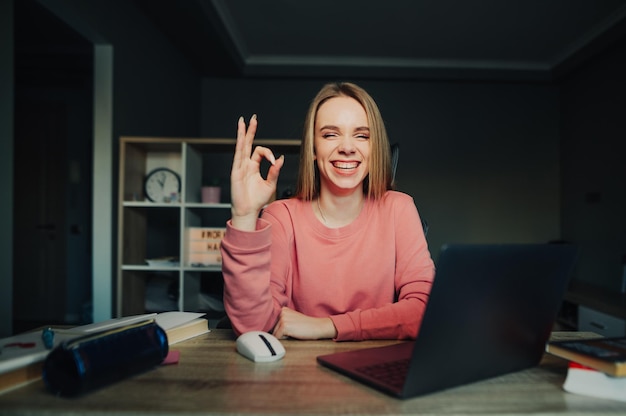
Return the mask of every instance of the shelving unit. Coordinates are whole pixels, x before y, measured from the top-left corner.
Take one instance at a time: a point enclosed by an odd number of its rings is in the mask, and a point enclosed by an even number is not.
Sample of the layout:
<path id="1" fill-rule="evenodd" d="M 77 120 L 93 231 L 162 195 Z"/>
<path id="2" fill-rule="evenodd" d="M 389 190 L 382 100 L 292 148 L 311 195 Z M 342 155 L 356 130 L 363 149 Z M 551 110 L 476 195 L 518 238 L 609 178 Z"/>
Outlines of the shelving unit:
<path id="1" fill-rule="evenodd" d="M 230 216 L 230 172 L 236 139 L 134 137 L 120 137 L 118 215 L 118 261 L 116 291 L 116 316 L 123 316 L 168 310 L 203 311 L 211 318 L 218 319 L 225 313 L 220 309 L 223 286 L 220 265 L 200 266 L 188 264 L 188 232 L 191 227 L 224 227 Z M 285 139 L 257 139 L 254 144 L 269 147 L 277 155 L 285 154 L 286 160 L 278 182 L 277 197 L 288 195 L 295 188 L 300 141 Z M 166 167 L 178 173 L 181 179 L 181 192 L 173 202 L 152 202 L 145 198 L 143 187 L 147 173 L 158 167 Z M 221 203 L 201 203 L 201 187 L 217 181 L 222 185 Z M 163 262 L 157 265 L 148 265 L 146 260 L 165 257 L 176 258 L 179 262 Z M 262 164 L 262 173 L 267 168 Z"/>

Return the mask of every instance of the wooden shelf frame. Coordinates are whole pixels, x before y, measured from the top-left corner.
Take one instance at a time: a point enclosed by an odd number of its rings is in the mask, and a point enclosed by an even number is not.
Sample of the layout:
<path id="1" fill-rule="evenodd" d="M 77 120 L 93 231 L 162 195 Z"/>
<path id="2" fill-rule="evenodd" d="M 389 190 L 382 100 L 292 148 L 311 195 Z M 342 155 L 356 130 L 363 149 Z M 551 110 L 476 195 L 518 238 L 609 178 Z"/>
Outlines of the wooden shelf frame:
<path id="1" fill-rule="evenodd" d="M 201 202 L 200 190 L 208 177 L 219 177 L 223 184 L 228 182 L 236 141 L 232 138 L 186 138 L 121 136 L 120 140 L 119 163 L 117 265 L 115 292 L 115 313 L 117 317 L 145 313 L 145 295 L 148 278 L 155 275 L 171 276 L 171 280 L 178 280 L 178 310 L 192 311 L 198 306 L 197 295 L 204 278 L 221 279 L 221 266 L 194 267 L 185 263 L 186 229 L 190 227 L 207 227 L 224 226 L 230 215 L 229 197 L 222 191 L 222 202 L 209 204 Z M 181 180 L 181 193 L 175 202 L 152 202 L 144 198 L 143 184 L 147 173 L 156 167 L 168 167 L 179 173 Z M 298 159 L 300 148 L 300 140 L 288 139 L 256 139 L 255 144 L 271 148 L 276 155 L 285 154 L 294 159 Z M 179 258 L 178 264 L 159 267 L 148 265 L 144 260 L 165 255 Z"/>

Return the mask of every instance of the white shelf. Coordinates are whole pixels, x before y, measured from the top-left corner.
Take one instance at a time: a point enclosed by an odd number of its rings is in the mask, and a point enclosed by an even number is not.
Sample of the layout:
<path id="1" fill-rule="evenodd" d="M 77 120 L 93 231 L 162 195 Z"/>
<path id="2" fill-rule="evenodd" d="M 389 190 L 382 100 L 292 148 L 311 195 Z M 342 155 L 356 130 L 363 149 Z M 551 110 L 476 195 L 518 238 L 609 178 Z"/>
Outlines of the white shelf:
<path id="1" fill-rule="evenodd" d="M 122 204 L 123 207 L 143 207 L 147 208 L 160 207 L 181 207 L 196 208 L 219 209 L 230 209 L 232 205 L 229 203 L 200 203 L 196 202 L 188 203 L 182 203 L 178 202 L 170 203 L 161 202 L 143 201 L 123 201 Z"/>
<path id="2" fill-rule="evenodd" d="M 121 266 L 121 270 L 136 271 L 179 271 L 181 266 L 157 266 L 141 265 L 125 264 Z"/>
<path id="3" fill-rule="evenodd" d="M 221 265 L 216 265 L 212 266 L 185 266 L 183 267 L 183 271 L 194 272 L 204 272 L 202 271 L 211 272 L 221 272 Z"/>
<path id="4" fill-rule="evenodd" d="M 149 208 L 160 207 L 164 207 L 168 208 L 173 207 L 180 207 L 183 205 L 179 202 L 173 202 L 168 203 L 162 202 L 140 201 L 123 201 L 122 204 L 125 207 L 144 207 Z"/>
<path id="5" fill-rule="evenodd" d="M 232 205 L 229 203 L 185 203 L 184 205 L 187 207 L 192 208 L 223 209 L 230 209 Z"/>
<path id="6" fill-rule="evenodd" d="M 220 265 L 196 267 L 185 263 L 188 243 L 186 235 L 189 227 L 224 227 L 230 216 L 230 206 L 227 186 L 222 188 L 221 203 L 201 203 L 201 187 L 216 180 L 223 184 L 229 184 L 229 176 L 236 139 L 163 138 L 155 137 L 121 137 L 120 141 L 118 213 L 118 251 L 116 316 L 124 316 L 146 313 L 146 292 L 177 284 L 178 310 L 193 311 L 200 307 L 198 301 L 199 293 L 206 288 L 212 290 L 211 296 L 221 296 L 223 285 Z M 178 173 L 181 179 L 181 190 L 178 201 L 157 203 L 144 199 L 144 180 L 147 173 L 156 167 L 167 167 Z M 256 140 L 255 144 L 273 148 L 276 153 L 286 155 L 290 160 L 292 168 L 298 166 L 299 140 Z M 179 266 L 152 266 L 145 263 L 146 258 L 175 257 L 179 259 Z M 281 173 L 282 184 L 295 184 L 296 173 Z"/>

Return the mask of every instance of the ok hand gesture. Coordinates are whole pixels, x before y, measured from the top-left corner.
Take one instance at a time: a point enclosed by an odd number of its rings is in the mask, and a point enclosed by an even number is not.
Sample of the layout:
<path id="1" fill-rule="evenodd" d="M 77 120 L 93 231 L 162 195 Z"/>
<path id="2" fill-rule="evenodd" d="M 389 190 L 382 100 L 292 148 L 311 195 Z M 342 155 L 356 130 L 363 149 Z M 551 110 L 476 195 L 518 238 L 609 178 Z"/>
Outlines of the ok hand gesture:
<path id="1" fill-rule="evenodd" d="M 276 193 L 276 186 L 280 170 L 284 162 L 284 156 L 276 159 L 271 150 L 261 146 L 257 146 L 252 153 L 252 145 L 258 124 L 256 115 L 252 115 L 247 129 L 243 117 L 239 118 L 238 123 L 236 147 L 231 173 L 232 226 L 240 230 L 252 231 L 256 230 L 256 221 L 261 210 Z M 260 174 L 260 164 L 263 159 L 268 160 L 271 164 L 265 179 Z"/>

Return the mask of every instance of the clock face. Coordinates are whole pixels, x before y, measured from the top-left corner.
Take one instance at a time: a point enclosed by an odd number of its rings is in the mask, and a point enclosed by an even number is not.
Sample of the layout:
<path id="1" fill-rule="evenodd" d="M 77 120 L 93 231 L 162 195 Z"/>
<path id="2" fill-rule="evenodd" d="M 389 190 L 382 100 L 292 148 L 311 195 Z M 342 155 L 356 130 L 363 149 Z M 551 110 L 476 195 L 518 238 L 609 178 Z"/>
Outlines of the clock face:
<path id="1" fill-rule="evenodd" d="M 144 189 L 148 199 L 154 202 L 171 202 L 173 197 L 178 201 L 181 189 L 181 183 L 179 175 L 171 169 L 165 168 L 157 168 L 150 172 L 146 177 Z"/>

